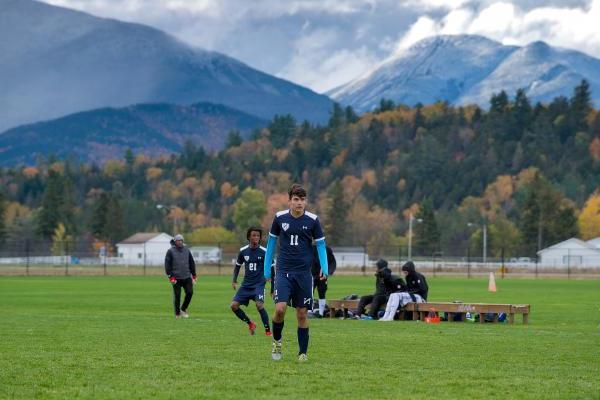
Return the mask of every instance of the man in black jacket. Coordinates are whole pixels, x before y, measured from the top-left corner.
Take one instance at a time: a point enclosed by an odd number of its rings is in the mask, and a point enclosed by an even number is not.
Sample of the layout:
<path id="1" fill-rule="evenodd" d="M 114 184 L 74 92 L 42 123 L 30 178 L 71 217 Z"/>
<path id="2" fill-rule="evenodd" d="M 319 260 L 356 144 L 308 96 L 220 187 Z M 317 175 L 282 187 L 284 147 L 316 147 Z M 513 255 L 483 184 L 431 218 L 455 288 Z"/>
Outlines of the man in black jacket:
<path id="1" fill-rule="evenodd" d="M 360 298 L 357 310 L 357 316 L 362 316 L 365 312 L 365 307 L 370 304 L 370 310 L 368 316 L 364 316 L 363 319 L 367 319 L 376 320 L 378 317 L 378 312 L 380 307 L 387 302 L 388 296 L 393 292 L 405 286 L 402 279 L 392 274 L 389 268 L 386 260 L 381 259 L 376 262 L 377 272 L 375 273 L 376 279 L 376 292 L 372 295 L 367 295 Z"/>
<path id="2" fill-rule="evenodd" d="M 411 261 L 407 261 L 402 267 L 402 272 L 406 279 L 406 286 L 395 292 L 390 295 L 386 308 L 386 312 L 380 321 L 393 321 L 397 310 L 409 303 L 421 303 L 426 302 L 428 294 L 428 285 L 424 276 L 416 271 L 414 263 Z"/>
<path id="3" fill-rule="evenodd" d="M 167 252 L 165 258 L 165 271 L 173 287 L 174 295 L 174 309 L 176 318 L 184 317 L 188 319 L 189 315 L 187 311 L 193 295 L 193 286 L 196 282 L 196 273 L 195 262 L 189 249 L 183 244 L 183 235 L 179 234 L 170 242 L 172 246 Z M 183 288 L 185 293 L 184 303 L 180 305 L 181 295 L 181 288 Z"/>
<path id="4" fill-rule="evenodd" d="M 313 293 L 316 287 L 318 294 L 318 313 L 313 314 L 318 318 L 323 317 L 326 303 L 326 294 L 328 286 L 328 278 L 324 276 L 321 271 L 316 246 L 313 244 L 313 261 L 311 269 L 311 273 L 313 277 Z M 333 275 L 337 267 L 337 263 L 332 248 L 326 245 L 326 250 L 328 266 L 328 271 L 329 275 Z"/>

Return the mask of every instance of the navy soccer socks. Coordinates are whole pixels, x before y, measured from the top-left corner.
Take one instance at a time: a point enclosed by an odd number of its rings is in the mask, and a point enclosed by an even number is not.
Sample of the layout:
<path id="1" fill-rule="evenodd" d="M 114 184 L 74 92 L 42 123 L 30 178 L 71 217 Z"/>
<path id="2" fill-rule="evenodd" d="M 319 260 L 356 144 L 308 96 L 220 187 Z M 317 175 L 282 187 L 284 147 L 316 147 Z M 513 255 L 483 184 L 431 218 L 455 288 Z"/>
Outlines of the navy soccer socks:
<path id="1" fill-rule="evenodd" d="M 233 312 L 235 313 L 235 314 L 239 319 L 248 324 L 250 324 L 250 320 L 243 310 L 240 308 L 239 308 Z"/>
<path id="2" fill-rule="evenodd" d="M 309 328 L 298 328 L 297 332 L 298 338 L 299 350 L 299 354 L 306 354 L 307 352 L 309 341 Z"/>
<path id="3" fill-rule="evenodd" d="M 268 314 L 267 313 L 265 309 L 263 308 L 264 309 L 260 309 L 259 312 L 265 331 L 270 331 L 269 320 Z"/>
<path id="4" fill-rule="evenodd" d="M 284 322 L 282 321 L 281 323 L 277 323 L 274 321 L 272 322 L 273 332 L 273 339 L 276 341 L 280 341 L 282 337 L 282 331 L 284 326 Z"/>

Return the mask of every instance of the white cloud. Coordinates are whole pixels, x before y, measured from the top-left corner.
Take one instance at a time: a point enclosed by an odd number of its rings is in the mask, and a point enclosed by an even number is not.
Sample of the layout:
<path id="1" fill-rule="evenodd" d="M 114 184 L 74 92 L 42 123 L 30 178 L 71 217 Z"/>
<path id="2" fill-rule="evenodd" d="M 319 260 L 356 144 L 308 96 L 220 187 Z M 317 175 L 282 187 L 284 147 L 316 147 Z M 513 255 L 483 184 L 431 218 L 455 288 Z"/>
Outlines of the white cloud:
<path id="1" fill-rule="evenodd" d="M 342 48 L 332 52 L 331 47 L 342 39 L 337 31 L 331 30 L 317 30 L 305 36 L 299 38 L 294 45 L 294 56 L 277 75 L 311 88 L 318 92 L 324 92 L 347 82 L 367 71 L 378 61 L 366 48 L 352 49 Z"/>

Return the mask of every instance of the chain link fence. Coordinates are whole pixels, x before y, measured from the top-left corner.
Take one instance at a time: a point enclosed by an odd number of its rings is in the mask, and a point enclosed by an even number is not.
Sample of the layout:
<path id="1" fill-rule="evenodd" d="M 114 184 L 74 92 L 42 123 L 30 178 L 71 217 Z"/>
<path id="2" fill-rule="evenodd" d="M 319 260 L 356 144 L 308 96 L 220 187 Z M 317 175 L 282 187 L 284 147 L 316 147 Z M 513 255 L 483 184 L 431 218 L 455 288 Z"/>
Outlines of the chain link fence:
<path id="1" fill-rule="evenodd" d="M 164 256 L 170 246 L 168 242 L 153 243 L 153 242 L 130 244 L 126 246 L 94 241 L 76 241 L 56 242 L 24 240 L 4 243 L 0 248 L 0 275 L 164 275 Z M 429 276 L 483 277 L 492 272 L 501 278 L 524 277 L 600 278 L 600 249 L 590 248 L 550 248 L 537 253 L 535 258 L 526 249 L 497 249 L 489 254 L 483 254 L 482 249 L 466 248 L 455 248 L 442 251 L 429 251 L 413 247 L 410 252 L 418 270 Z M 376 261 L 381 258 L 386 259 L 393 272 L 400 274 L 401 266 L 407 261 L 409 249 L 402 246 L 364 246 L 332 246 L 337 260 L 337 275 L 373 275 Z M 232 268 L 240 248 L 240 243 L 187 243 L 196 262 L 198 275 L 228 275 L 232 273 Z"/>

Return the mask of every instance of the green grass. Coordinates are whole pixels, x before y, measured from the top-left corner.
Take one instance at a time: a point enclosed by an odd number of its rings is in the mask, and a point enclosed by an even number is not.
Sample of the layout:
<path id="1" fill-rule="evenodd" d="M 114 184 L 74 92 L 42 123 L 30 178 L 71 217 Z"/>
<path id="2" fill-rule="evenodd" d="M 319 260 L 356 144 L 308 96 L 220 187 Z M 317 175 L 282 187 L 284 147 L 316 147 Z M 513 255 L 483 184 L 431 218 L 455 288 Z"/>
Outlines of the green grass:
<path id="1" fill-rule="evenodd" d="M 530 303 L 532 308 L 529 325 L 523 326 L 519 316 L 516 325 L 459 323 L 431 325 L 409 321 L 389 323 L 347 320 L 311 320 L 311 338 L 308 363 L 297 363 L 295 356 L 297 349 L 294 315 L 289 311 L 284 332 L 284 361 L 270 361 L 270 339 L 262 335 L 249 336 L 245 327 L 227 308 L 233 293 L 227 277 L 203 277 L 197 286 L 189 320 L 175 320 L 171 314 L 171 290 L 166 279 L 155 277 L 0 277 L 0 398 L 127 398 L 302 399 L 315 398 L 332 399 L 519 398 L 600 398 L 600 281 L 532 280 L 498 280 L 498 293 L 488 293 L 486 280 L 430 278 L 430 300 L 462 300 L 466 302 Z M 330 283 L 330 299 L 352 293 L 367 294 L 374 286 L 372 278 L 354 277 L 334 277 Z M 248 312 L 254 320 L 259 318 L 253 305 Z"/>

